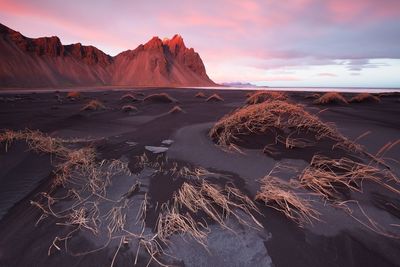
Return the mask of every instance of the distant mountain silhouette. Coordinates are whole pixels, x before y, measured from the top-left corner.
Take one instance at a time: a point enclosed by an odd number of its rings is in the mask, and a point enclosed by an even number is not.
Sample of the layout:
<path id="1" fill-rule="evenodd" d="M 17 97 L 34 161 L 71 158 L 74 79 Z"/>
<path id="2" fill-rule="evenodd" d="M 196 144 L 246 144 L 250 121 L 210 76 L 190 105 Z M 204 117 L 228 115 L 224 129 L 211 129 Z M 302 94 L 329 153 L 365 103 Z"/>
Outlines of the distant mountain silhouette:
<path id="1" fill-rule="evenodd" d="M 23 87 L 98 86 L 104 85 L 123 86 L 212 86 L 217 85 L 208 77 L 203 63 L 198 53 L 192 48 L 187 48 L 181 36 L 176 34 L 172 39 L 162 39 L 154 37 L 144 45 L 139 45 L 136 49 L 123 52 L 114 57 L 110 56 L 93 46 L 84 46 L 80 43 L 68 45 L 63 45 L 58 37 L 27 38 L 20 33 L 0 24 L 0 87 Z"/>
<path id="2" fill-rule="evenodd" d="M 258 87 L 257 85 L 247 82 L 225 82 L 221 84 L 221 85 L 229 87 Z M 264 85 L 263 87 L 265 87 Z"/>

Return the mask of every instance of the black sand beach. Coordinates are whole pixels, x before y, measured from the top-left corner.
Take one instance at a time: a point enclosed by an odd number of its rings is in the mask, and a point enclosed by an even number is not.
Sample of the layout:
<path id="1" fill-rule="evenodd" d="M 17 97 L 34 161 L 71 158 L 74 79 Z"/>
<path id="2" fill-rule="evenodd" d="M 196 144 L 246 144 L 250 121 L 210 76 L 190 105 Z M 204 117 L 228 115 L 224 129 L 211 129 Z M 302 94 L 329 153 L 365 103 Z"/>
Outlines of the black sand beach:
<path id="1" fill-rule="evenodd" d="M 226 150 L 216 145 L 208 135 L 209 131 L 220 118 L 245 104 L 248 91 L 234 90 L 166 89 L 137 89 L 120 91 L 82 92 L 78 99 L 68 99 L 66 92 L 18 93 L 0 93 L 0 130 L 37 130 L 50 136 L 75 140 L 70 149 L 90 146 L 95 152 L 96 162 L 105 162 L 103 167 L 113 160 L 119 160 L 127 165 L 131 173 L 119 172 L 108 179 L 107 192 L 103 196 L 81 195 L 82 199 L 73 199 L 71 195 L 75 186 L 82 186 L 85 180 L 79 179 L 64 187 L 53 187 L 54 171 L 59 159 L 43 152 L 30 150 L 25 141 L 0 144 L 0 266 L 134 266 L 158 266 L 162 264 L 180 266 L 400 266 L 400 195 L 367 181 L 363 185 L 363 192 L 345 192 L 344 198 L 352 209 L 351 217 L 347 211 L 311 194 L 312 206 L 319 214 L 319 219 L 299 225 L 276 210 L 258 201 L 254 202 L 259 212 L 252 211 L 255 221 L 245 211 L 238 209 L 236 214 L 249 224 L 239 223 L 235 216 L 225 217 L 226 227 L 221 226 L 202 212 L 193 215 L 195 221 L 207 224 L 206 248 L 188 236 L 176 234 L 169 237 L 167 244 L 158 241 L 163 251 L 154 254 L 152 258 L 143 246 L 138 250 L 141 238 L 125 237 L 126 231 L 154 236 L 162 203 L 171 203 L 175 192 L 186 182 L 196 184 L 193 174 L 185 176 L 178 172 L 171 173 L 171 169 L 208 171 L 203 177 L 210 183 L 221 186 L 231 185 L 253 200 L 260 188 L 260 179 L 266 175 L 278 164 L 294 166 L 301 171 L 309 164 L 315 154 L 340 157 L 344 152 L 333 149 L 331 144 L 321 142 L 311 148 L 280 149 L 276 154 L 265 154 L 254 140 L 240 152 Z M 305 110 L 318 116 L 323 122 L 333 123 L 341 134 L 365 147 L 367 153 L 374 154 L 389 142 L 396 142 L 400 136 L 400 107 L 399 96 L 395 94 L 380 97 L 380 102 L 316 105 L 306 92 L 288 92 L 288 101 L 304 105 Z M 96 225 L 96 229 L 81 228 L 76 231 L 70 217 L 55 217 L 44 213 L 35 203 L 47 204 L 53 200 L 41 192 L 47 192 L 55 199 L 51 206 L 56 213 L 75 205 L 89 205 L 85 211 L 97 214 L 85 225 Z M 400 146 L 395 146 L 385 154 L 385 167 L 399 177 Z M 110 225 L 108 213 L 114 206 L 123 211 L 125 226 L 113 232 L 114 236 L 109 238 L 110 228 L 119 226 Z M 82 107 L 92 99 L 99 100 L 105 108 L 92 111 L 81 111 Z M 156 93 L 168 93 L 173 102 L 148 100 L 142 101 L 145 97 Z M 200 90 L 207 98 L 216 92 L 224 101 L 208 101 L 204 98 L 195 96 Z M 276 174 L 284 181 L 295 178 L 293 173 Z M 138 101 L 120 100 L 125 93 L 131 93 Z M 141 205 L 147 201 L 144 219 L 140 221 Z M 122 111 L 123 105 L 133 105 L 138 111 Z M 172 113 L 168 112 L 175 106 L 182 108 Z M 137 157 L 146 156 L 145 164 Z M 349 100 L 353 95 L 344 93 Z M 399 190 L 398 183 L 391 186 Z"/>

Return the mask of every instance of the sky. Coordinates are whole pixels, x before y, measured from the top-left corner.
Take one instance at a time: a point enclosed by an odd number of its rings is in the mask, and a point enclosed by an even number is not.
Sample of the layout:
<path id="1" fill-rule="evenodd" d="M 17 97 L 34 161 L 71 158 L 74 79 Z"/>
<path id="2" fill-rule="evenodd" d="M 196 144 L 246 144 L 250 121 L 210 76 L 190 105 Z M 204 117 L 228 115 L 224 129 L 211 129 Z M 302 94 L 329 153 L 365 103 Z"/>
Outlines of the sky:
<path id="1" fill-rule="evenodd" d="M 134 49 L 140 44 L 147 42 L 152 36 L 171 37 L 177 33 L 183 37 L 186 45 L 195 49 L 200 55 L 206 67 L 208 75 L 216 82 L 249 82 L 259 85 L 291 87 L 299 86 L 348 87 L 400 87 L 400 0 L 264 0 L 256 1 L 234 0 L 134 0 L 84 0 L 0 0 L 0 22 L 28 37 L 58 36 L 64 44 L 81 42 L 86 45 L 93 45 L 113 56 L 127 49 Z"/>

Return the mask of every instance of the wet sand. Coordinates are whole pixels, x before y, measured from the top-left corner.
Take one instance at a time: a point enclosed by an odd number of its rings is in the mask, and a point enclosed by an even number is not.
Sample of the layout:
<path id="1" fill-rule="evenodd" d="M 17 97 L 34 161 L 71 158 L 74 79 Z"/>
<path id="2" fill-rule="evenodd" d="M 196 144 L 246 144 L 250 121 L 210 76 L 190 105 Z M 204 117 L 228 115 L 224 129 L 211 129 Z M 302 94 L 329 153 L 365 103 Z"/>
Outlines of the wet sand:
<path id="1" fill-rule="evenodd" d="M 65 98 L 66 92 L 55 92 L 0 94 L 0 128 L 13 130 L 36 129 L 55 137 L 70 138 L 90 138 L 92 146 L 96 149 L 98 159 L 118 159 L 127 162 L 134 176 L 119 175 L 112 178 L 112 183 L 107 194 L 111 198 L 119 198 L 137 181 L 141 181 L 140 191 L 129 199 L 128 226 L 131 231 L 138 230 L 135 220 L 139 204 L 147 193 L 149 200 L 149 208 L 146 231 L 152 233 L 157 216 L 158 204 L 170 200 L 173 194 L 184 182 L 180 179 L 173 179 L 167 174 L 153 175 L 151 168 L 135 169 L 135 157 L 145 153 L 152 157 L 157 157 L 147 150 L 145 146 L 168 147 L 167 151 L 161 154 L 183 166 L 200 166 L 221 175 L 209 179 L 216 184 L 230 182 L 253 199 L 259 187 L 259 179 L 266 174 L 279 162 L 286 162 L 304 168 L 314 153 L 329 152 L 323 145 L 312 151 L 299 151 L 272 158 L 256 149 L 246 148 L 244 154 L 228 152 L 216 146 L 207 134 L 212 125 L 221 117 L 244 104 L 247 92 L 239 90 L 155 89 L 136 89 L 128 92 L 141 92 L 146 94 L 166 92 L 179 101 L 178 105 L 186 112 L 177 114 L 167 114 L 176 103 L 157 103 L 147 102 L 131 103 L 138 108 L 138 112 L 122 112 L 123 102 L 119 99 L 126 91 L 85 91 L 80 99 L 72 101 Z M 262 230 L 244 226 L 229 218 L 228 223 L 234 231 L 229 231 L 209 221 L 208 251 L 191 239 L 174 236 L 165 251 L 175 258 L 161 258 L 168 264 L 180 266 L 399 266 L 400 243 L 398 239 L 383 236 L 373 232 L 340 210 L 321 202 L 314 204 L 321 214 L 321 221 L 301 227 L 273 209 L 257 204 L 262 215 L 255 215 L 262 225 Z M 113 239 L 103 250 L 79 257 L 73 254 L 102 246 L 106 242 L 101 233 L 95 236 L 82 230 L 71 239 L 67 251 L 54 249 L 48 257 L 48 251 L 55 237 L 67 234 L 70 230 L 69 226 L 56 225 L 60 220 L 49 217 L 35 224 L 41 215 L 41 211 L 29 204 L 31 200 L 35 200 L 40 192 L 49 192 L 52 176 L 52 160 L 50 156 L 30 151 L 22 141 L 10 145 L 6 153 L 4 143 L 0 148 L 0 266 L 110 266 L 119 242 Z M 312 104 L 312 99 L 303 98 L 309 93 L 291 92 L 289 96 L 290 101 L 305 105 L 306 110 L 315 114 L 322 110 L 318 115 L 323 121 L 335 123 L 340 132 L 352 140 L 370 130 L 370 133 L 358 141 L 374 154 L 388 142 L 400 139 L 400 104 L 398 95 L 382 97 L 380 103 L 319 106 Z M 362 200 L 368 213 L 374 216 L 380 224 L 387 226 L 400 224 L 400 202 L 399 197 L 368 184 L 368 191 L 351 197 Z M 115 259 L 115 266 L 132 266 L 135 260 L 136 248 L 133 240 L 129 246 L 121 248 Z M 92 111 L 79 111 L 89 99 L 98 99 L 106 106 L 106 110 Z M 224 102 L 208 102 L 194 95 L 201 90 L 208 96 L 217 93 L 223 98 Z M 386 156 L 398 160 L 400 156 L 400 147 L 394 147 Z M 141 252 L 137 266 L 146 266 L 148 259 L 147 253 Z M 102 213 L 110 208 L 109 203 L 102 203 L 99 208 Z M 395 174 L 400 175 L 399 166 L 394 163 L 390 166 Z M 393 234 L 400 234 L 400 227 L 390 227 Z M 173 143 L 166 145 L 161 142 L 171 139 Z M 106 225 L 99 227 L 106 232 Z M 62 195 L 62 189 L 55 193 Z M 158 264 L 152 261 L 151 266 Z"/>

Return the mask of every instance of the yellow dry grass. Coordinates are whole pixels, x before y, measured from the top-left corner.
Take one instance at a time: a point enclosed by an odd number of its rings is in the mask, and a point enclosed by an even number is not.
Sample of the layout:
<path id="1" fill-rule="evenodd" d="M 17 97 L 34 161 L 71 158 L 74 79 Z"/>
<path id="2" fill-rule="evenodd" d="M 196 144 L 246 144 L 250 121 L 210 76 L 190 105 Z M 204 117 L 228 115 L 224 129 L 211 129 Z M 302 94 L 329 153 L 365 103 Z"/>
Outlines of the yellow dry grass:
<path id="1" fill-rule="evenodd" d="M 168 114 L 174 114 L 185 113 L 185 111 L 179 106 L 177 105 L 175 106 L 168 111 Z"/>
<path id="2" fill-rule="evenodd" d="M 266 91 L 261 91 L 263 92 L 258 92 L 251 94 L 248 98 L 246 102 L 249 105 L 258 104 L 267 101 L 273 101 L 277 100 L 284 101 L 288 99 L 287 94 L 283 93 L 285 92 Z"/>
<path id="3" fill-rule="evenodd" d="M 312 160 L 309 166 L 305 168 L 299 177 L 300 185 L 313 191 L 325 199 L 333 201 L 340 200 L 342 192 L 339 190 L 348 190 L 362 192 L 363 190 L 363 182 L 368 181 L 376 183 L 395 193 L 400 194 L 399 190 L 389 184 L 388 181 L 392 181 L 396 184 L 398 184 L 399 180 L 390 170 L 381 168 L 370 163 L 366 164 L 361 162 L 357 162 L 349 158 L 332 159 L 324 157 L 320 155 L 315 155 Z"/>
<path id="4" fill-rule="evenodd" d="M 81 110 L 84 111 L 93 111 L 105 109 L 105 107 L 103 103 L 101 101 L 94 99 L 95 100 L 91 100 L 84 106 L 83 106 Z"/>
<path id="5" fill-rule="evenodd" d="M 134 95 L 129 93 L 127 94 L 123 94 L 125 95 L 121 96 L 120 100 L 122 101 L 135 102 L 140 101 L 140 99 L 139 99 Z"/>
<path id="6" fill-rule="evenodd" d="M 234 188 L 227 186 L 224 190 L 215 185 L 211 184 L 204 180 L 201 180 L 199 185 L 193 185 L 185 182 L 174 196 L 175 203 L 180 207 L 184 207 L 193 213 L 204 212 L 211 219 L 223 227 L 230 229 L 226 224 L 225 221 L 229 216 L 233 216 L 241 223 L 249 225 L 236 210 L 240 210 L 250 217 L 254 223 L 261 227 L 261 224 L 253 217 L 252 212 L 259 212 L 257 208 L 249 198 Z"/>
<path id="7" fill-rule="evenodd" d="M 172 97 L 169 94 L 165 93 L 162 93 L 158 94 L 153 94 L 148 96 L 143 99 L 143 101 L 148 102 L 154 102 L 165 103 L 169 103 L 178 102 L 177 100 Z"/>
<path id="8" fill-rule="evenodd" d="M 352 97 L 349 102 L 352 103 L 370 102 L 380 102 L 380 98 L 371 94 L 367 93 L 361 93 Z"/>
<path id="9" fill-rule="evenodd" d="M 50 137 L 38 131 L 9 131 L 0 132 L 0 141 L 7 149 L 13 141 L 25 141 L 32 150 L 39 152 L 52 154 L 57 161 L 53 185 L 63 185 L 67 190 L 66 196 L 55 197 L 45 192 L 39 193 L 39 199 L 31 202 L 31 204 L 41 210 L 42 214 L 36 224 L 48 217 L 53 217 L 57 219 L 57 225 L 66 226 L 71 230 L 64 236 L 56 236 L 48 249 L 49 256 L 54 249 L 62 250 L 61 242 L 69 253 L 75 256 L 81 256 L 96 252 L 106 248 L 113 239 L 120 239 L 120 243 L 112 259 L 111 266 L 113 266 L 122 245 L 127 244 L 134 238 L 139 241 L 138 250 L 142 248 L 150 255 L 150 261 L 154 261 L 161 265 L 166 266 L 157 259 L 163 252 L 163 247 L 159 244 L 157 235 L 144 234 L 146 212 L 148 204 L 145 196 L 137 215 L 138 221 L 142 226 L 142 230 L 139 234 L 126 230 L 128 199 L 137 189 L 141 184 L 135 183 L 121 199 L 114 200 L 107 198 L 106 190 L 110 184 L 110 177 L 120 173 L 131 174 L 126 164 L 117 160 L 97 162 L 94 148 L 89 147 L 77 148 L 75 143 L 82 140 L 66 140 Z M 68 241 L 81 230 L 86 230 L 95 235 L 100 235 L 101 225 L 105 225 L 108 231 L 108 237 L 103 246 L 88 251 L 72 252 L 68 247 Z M 164 221 L 172 223 L 173 227 L 178 227 L 174 231 L 185 229 L 185 224 L 178 220 L 183 219 L 186 223 L 190 223 L 187 218 L 172 212 Z M 111 207 L 105 214 L 101 214 L 98 207 L 99 201 L 111 203 Z M 60 209 L 55 207 L 56 202 L 67 200 L 70 204 Z M 166 227 L 164 233 L 169 232 L 172 228 Z M 139 259 L 137 253 L 135 263 Z M 75 144 L 69 146 L 70 142 Z"/>
<path id="10" fill-rule="evenodd" d="M 78 91 L 72 91 L 67 93 L 67 98 L 74 99 L 79 99 L 81 97 L 81 93 Z"/>
<path id="11" fill-rule="evenodd" d="M 309 144 L 303 140 L 290 139 L 291 134 L 301 132 L 312 133 L 317 140 L 324 138 L 328 138 L 338 142 L 343 143 L 346 148 L 352 149 L 356 149 L 350 142 L 337 131 L 334 127 L 323 122 L 316 116 L 311 114 L 304 110 L 302 106 L 282 101 L 269 101 L 258 104 L 250 105 L 239 109 L 225 116 L 216 123 L 209 132 L 210 137 L 214 139 L 218 145 L 229 148 L 237 148 L 235 144 L 239 141 L 241 136 L 254 135 L 263 135 L 269 133 L 273 133 L 279 130 L 283 132 L 289 132 L 288 136 L 289 140 L 284 139 L 289 147 L 297 144 L 305 146 Z"/>
<path id="12" fill-rule="evenodd" d="M 138 110 L 138 108 L 132 105 L 123 105 L 121 109 L 123 110 L 121 111 L 128 112 L 137 112 Z"/>
<path id="13" fill-rule="evenodd" d="M 308 223 L 312 224 L 312 220 L 318 220 L 319 213 L 312 208 L 310 201 L 307 200 L 297 195 L 288 184 L 285 184 L 278 178 L 268 175 L 261 179 L 261 186 L 259 191 L 256 195 L 255 199 L 264 202 L 266 206 L 273 208 L 284 214 L 288 218 L 296 222 L 301 225 Z"/>
<path id="14" fill-rule="evenodd" d="M 206 241 L 207 235 L 209 231 L 205 225 L 197 222 L 187 213 L 185 215 L 181 214 L 176 206 L 175 206 L 170 209 L 168 207 L 164 207 L 164 212 L 160 214 L 157 223 L 157 235 L 160 240 L 165 243 L 168 243 L 168 238 L 175 234 L 185 234 L 190 236 L 199 243 L 206 247 Z"/>
<path id="15" fill-rule="evenodd" d="M 206 96 L 203 92 L 199 92 L 194 96 L 197 98 L 206 98 Z"/>
<path id="16" fill-rule="evenodd" d="M 4 143 L 6 151 L 11 143 L 15 141 L 25 141 L 31 149 L 36 150 L 34 151 L 52 154 L 57 153 L 64 154 L 68 152 L 63 145 L 64 140 L 58 138 L 54 138 L 47 136 L 42 133 L 38 131 L 30 130 L 18 131 L 6 130 L 0 134 L 0 143 Z"/>
<path id="17" fill-rule="evenodd" d="M 314 94 L 309 94 L 304 97 L 306 99 L 318 99 L 321 95 L 318 93 L 312 93 Z"/>
<path id="18" fill-rule="evenodd" d="M 129 174 L 129 170 L 125 164 L 117 160 L 96 162 L 96 156 L 95 149 L 89 146 L 78 148 L 66 145 L 73 143 L 84 142 L 88 142 L 88 140 L 68 140 L 51 137 L 39 131 L 26 130 L 22 131 L 18 131 L 6 130 L 0 134 L 0 143 L 4 143 L 7 150 L 11 143 L 17 141 L 23 141 L 27 143 L 29 148 L 37 152 L 50 154 L 54 155 L 57 161 L 53 179 L 53 186 L 65 185 L 71 179 L 83 178 L 87 180 L 88 187 L 94 194 L 104 193 L 104 188 L 107 184 L 108 177 L 116 173 L 124 172 Z M 107 170 L 101 167 L 107 163 L 108 167 Z"/>
<path id="19" fill-rule="evenodd" d="M 348 102 L 340 93 L 336 92 L 327 92 L 314 101 L 314 104 L 324 105 L 327 104 L 335 104 L 333 103 L 340 104 L 348 104 Z"/>
<path id="20" fill-rule="evenodd" d="M 218 94 L 214 94 L 212 95 L 206 99 L 206 102 L 220 102 L 225 100 L 220 96 Z"/>

